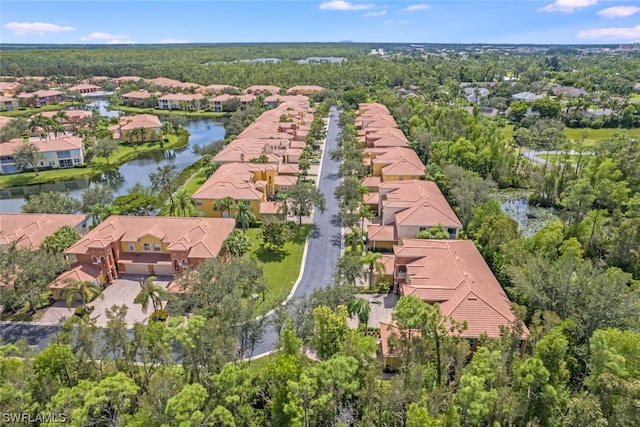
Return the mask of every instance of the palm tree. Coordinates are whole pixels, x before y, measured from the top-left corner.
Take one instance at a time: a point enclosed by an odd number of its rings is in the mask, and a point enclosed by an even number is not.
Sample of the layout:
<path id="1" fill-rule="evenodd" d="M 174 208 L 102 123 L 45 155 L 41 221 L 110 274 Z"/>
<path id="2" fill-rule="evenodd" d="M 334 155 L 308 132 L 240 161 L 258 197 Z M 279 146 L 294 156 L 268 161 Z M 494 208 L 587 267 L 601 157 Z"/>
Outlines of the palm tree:
<path id="1" fill-rule="evenodd" d="M 180 190 L 175 193 L 175 205 L 177 206 L 178 210 L 182 210 L 183 216 L 188 216 L 186 211 L 192 209 L 194 205 L 193 198 L 187 194 L 184 190 Z"/>
<path id="2" fill-rule="evenodd" d="M 70 117 L 69 116 L 65 110 L 58 110 L 54 116 L 54 119 L 61 124 L 65 121 L 68 122 L 70 121 Z"/>
<path id="3" fill-rule="evenodd" d="M 370 312 L 370 305 L 368 300 L 361 298 L 354 298 L 348 305 L 347 309 L 348 309 L 349 316 L 351 319 L 355 315 L 358 319 L 361 327 L 366 327 L 367 325 Z"/>
<path id="4" fill-rule="evenodd" d="M 220 199 L 215 200 L 213 203 L 213 209 L 221 211 L 221 212 L 221 216 L 225 217 L 222 212 L 227 211 L 227 218 L 231 217 L 231 208 L 235 207 L 235 201 L 231 196 L 227 196 Z"/>
<path id="5" fill-rule="evenodd" d="M 360 204 L 358 212 L 358 217 L 360 218 L 361 222 L 361 227 L 363 234 L 364 232 L 364 221 L 366 218 L 369 222 L 370 221 L 374 218 L 374 213 L 369 206 L 368 206 L 364 204 Z"/>
<path id="6" fill-rule="evenodd" d="M 57 121 L 54 121 L 54 122 L 51 127 L 52 132 L 53 131 L 55 139 L 59 138 L 58 137 L 58 134 L 64 134 L 66 131 L 63 125 Z"/>
<path id="7" fill-rule="evenodd" d="M 135 129 L 131 129 L 128 133 L 128 142 L 132 143 L 135 139 L 139 139 L 139 136 L 141 128 L 133 128 Z"/>
<path id="8" fill-rule="evenodd" d="M 68 307 L 72 306 L 75 300 L 79 298 L 83 312 L 86 312 L 86 306 L 88 301 L 97 291 L 91 282 L 85 281 L 73 280 L 67 284 L 63 291 L 63 296 Z M 101 293 L 99 297 L 103 298 L 104 297 Z"/>
<path id="9" fill-rule="evenodd" d="M 363 233 L 361 229 L 356 226 L 352 229 L 351 233 L 347 234 L 345 238 L 346 243 L 351 244 L 352 252 L 355 254 L 359 247 L 362 243 Z"/>
<path id="10" fill-rule="evenodd" d="M 236 223 L 241 226 L 244 231 L 247 228 L 257 219 L 251 210 L 250 204 L 243 200 L 242 200 L 237 203 L 236 207 L 236 211 L 235 215 Z"/>
<path id="11" fill-rule="evenodd" d="M 161 299 L 167 294 L 161 286 L 155 284 L 156 276 L 149 276 L 144 278 L 141 278 L 139 283 L 141 288 L 140 292 L 136 298 L 136 302 L 141 303 L 143 313 L 147 313 L 149 302 L 151 302 L 154 312 L 163 307 Z"/>
<path id="12" fill-rule="evenodd" d="M 363 263 L 369 266 L 369 284 L 371 288 L 374 283 L 374 270 L 380 276 L 385 275 L 385 267 L 382 261 L 382 255 L 379 253 L 370 251 L 366 255 L 362 257 Z"/>
<path id="13" fill-rule="evenodd" d="M 175 131 L 173 125 L 169 122 L 163 122 L 161 126 L 161 130 L 162 136 L 163 139 L 167 137 L 170 133 L 174 133 Z"/>
<path id="14" fill-rule="evenodd" d="M 280 192 L 276 194 L 276 198 L 277 200 L 280 204 L 280 206 L 278 210 L 283 216 L 283 221 L 286 221 L 289 213 L 288 198 L 288 196 L 286 192 Z"/>
<path id="15" fill-rule="evenodd" d="M 33 132 L 39 132 L 40 134 L 40 139 L 42 140 L 44 135 L 42 131 L 39 131 L 39 129 L 44 129 L 46 126 L 46 119 L 42 114 L 38 114 L 36 115 L 31 117 L 31 118 L 28 123 L 28 128 Z"/>

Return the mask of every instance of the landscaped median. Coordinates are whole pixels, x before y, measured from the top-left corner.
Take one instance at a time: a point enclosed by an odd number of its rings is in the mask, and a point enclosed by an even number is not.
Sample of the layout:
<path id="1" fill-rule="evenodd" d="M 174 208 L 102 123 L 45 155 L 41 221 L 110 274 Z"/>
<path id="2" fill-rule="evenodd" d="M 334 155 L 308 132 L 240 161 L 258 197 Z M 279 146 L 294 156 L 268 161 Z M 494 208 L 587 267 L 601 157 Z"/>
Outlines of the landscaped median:
<path id="1" fill-rule="evenodd" d="M 144 153 L 163 150 L 179 148 L 187 145 L 189 134 L 187 130 L 181 129 L 177 135 L 169 135 L 167 142 L 160 143 L 160 141 L 143 143 L 129 144 L 120 144 L 118 148 L 109 158 L 109 163 L 106 159 L 99 157 L 95 157 L 86 165 L 72 168 L 43 170 L 39 171 L 37 176 L 31 171 L 17 174 L 5 175 L 0 175 L 0 188 L 23 186 L 40 184 L 53 183 L 66 180 L 88 178 L 92 176 L 98 175 L 107 170 L 114 169 Z"/>

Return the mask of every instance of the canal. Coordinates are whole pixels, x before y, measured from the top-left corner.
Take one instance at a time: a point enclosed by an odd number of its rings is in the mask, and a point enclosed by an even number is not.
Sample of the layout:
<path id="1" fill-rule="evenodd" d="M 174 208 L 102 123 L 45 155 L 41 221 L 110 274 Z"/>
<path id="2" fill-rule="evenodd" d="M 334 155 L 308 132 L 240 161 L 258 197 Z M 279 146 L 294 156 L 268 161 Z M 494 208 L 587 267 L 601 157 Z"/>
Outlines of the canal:
<path id="1" fill-rule="evenodd" d="M 13 213 L 20 212 L 26 195 L 47 191 L 67 191 L 76 198 L 80 199 L 83 190 L 91 183 L 104 183 L 109 185 L 114 191 L 115 196 L 126 194 L 130 188 L 139 183 L 145 186 L 149 185 L 149 174 L 155 171 L 157 167 L 169 164 L 174 165 L 178 173 L 199 159 L 192 149 L 196 145 L 205 145 L 213 141 L 223 139 L 224 135 L 223 119 L 206 117 L 187 117 L 187 123 L 183 126 L 190 134 L 187 146 L 177 149 L 146 153 L 135 159 L 125 163 L 118 168 L 88 179 L 77 179 L 48 184 L 6 188 L 0 190 L 0 212 L 5 213 Z M 100 104 L 100 114 L 105 115 L 113 115 L 116 111 L 108 111 Z"/>

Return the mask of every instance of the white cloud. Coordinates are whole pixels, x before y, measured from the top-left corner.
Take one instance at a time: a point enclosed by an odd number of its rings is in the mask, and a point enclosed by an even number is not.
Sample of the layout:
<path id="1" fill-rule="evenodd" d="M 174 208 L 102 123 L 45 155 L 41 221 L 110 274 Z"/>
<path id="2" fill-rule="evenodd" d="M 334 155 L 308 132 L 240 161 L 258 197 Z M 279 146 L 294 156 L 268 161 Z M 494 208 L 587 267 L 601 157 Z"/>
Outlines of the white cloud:
<path id="1" fill-rule="evenodd" d="M 578 37 L 582 39 L 612 40 L 621 40 L 640 41 L 640 25 L 633 27 L 609 28 L 596 28 L 579 31 Z"/>
<path id="2" fill-rule="evenodd" d="M 102 32 L 94 32 L 89 35 L 84 37 L 79 38 L 82 41 L 107 40 L 121 39 L 130 37 L 127 35 L 123 35 L 106 33 Z"/>
<path id="3" fill-rule="evenodd" d="M 640 7 L 636 6 L 616 6 L 614 7 L 607 8 L 598 12 L 598 16 L 599 15 L 603 17 L 612 19 L 617 18 L 624 18 L 636 14 L 640 12 Z"/>
<path id="4" fill-rule="evenodd" d="M 11 22 L 4 25 L 3 27 L 17 35 L 43 35 L 47 33 L 54 33 L 74 31 L 76 28 L 69 26 L 63 26 L 49 23 L 35 22 L 29 23 Z"/>
<path id="5" fill-rule="evenodd" d="M 329 10 L 350 11 L 365 10 L 373 8 L 374 6 L 373 4 L 361 3 L 350 2 L 342 0 L 332 0 L 334 1 L 325 2 L 320 4 L 319 8 L 323 10 Z"/>
<path id="6" fill-rule="evenodd" d="M 426 4 L 417 4 L 406 7 L 405 9 L 402 9 L 403 11 L 410 12 L 416 11 L 423 10 L 430 8 L 430 6 Z"/>
<path id="7" fill-rule="evenodd" d="M 545 12 L 561 12 L 570 13 L 578 9 L 579 9 L 595 5 L 598 3 L 598 0 L 556 0 L 555 2 L 544 7 L 538 10 Z"/>
<path id="8" fill-rule="evenodd" d="M 384 16 L 387 12 L 387 9 L 386 8 L 379 11 L 374 11 L 366 13 L 362 16 L 368 17 Z"/>
<path id="9" fill-rule="evenodd" d="M 174 44 L 189 43 L 188 40 L 184 40 L 178 39 L 169 38 L 167 39 L 163 39 L 158 43 L 170 44 Z"/>
<path id="10" fill-rule="evenodd" d="M 136 42 L 129 40 L 110 40 L 105 43 L 107 44 L 133 44 Z"/>
<path id="11" fill-rule="evenodd" d="M 407 20 L 395 20 L 391 19 L 393 20 L 387 20 L 385 21 L 380 25 L 385 26 L 398 26 L 407 24 L 410 22 Z"/>

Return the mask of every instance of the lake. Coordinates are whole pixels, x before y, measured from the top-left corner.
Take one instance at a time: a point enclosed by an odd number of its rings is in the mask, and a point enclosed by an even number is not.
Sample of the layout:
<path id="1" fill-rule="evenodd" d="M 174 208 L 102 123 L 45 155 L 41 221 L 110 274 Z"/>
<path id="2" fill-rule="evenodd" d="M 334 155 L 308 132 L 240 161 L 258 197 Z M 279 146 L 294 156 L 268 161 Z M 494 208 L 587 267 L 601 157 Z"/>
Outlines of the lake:
<path id="1" fill-rule="evenodd" d="M 198 160 L 199 156 L 193 153 L 192 147 L 196 145 L 204 145 L 216 140 L 220 140 L 224 138 L 223 118 L 197 117 L 187 117 L 187 122 L 183 127 L 190 132 L 188 145 L 179 149 L 159 151 L 145 154 L 122 165 L 118 168 L 89 179 L 78 179 L 49 184 L 7 188 L 0 190 L 0 212 L 9 213 L 21 212 L 25 194 L 31 194 L 43 191 L 67 191 L 79 200 L 83 190 L 91 183 L 106 183 L 113 189 L 115 196 L 126 194 L 131 187 L 138 183 L 146 186 L 150 185 L 148 175 L 155 171 L 157 167 L 169 164 L 174 164 L 178 173 Z M 104 104 L 100 104 L 100 114 L 105 115 L 113 115 L 114 111 L 105 110 Z"/>

